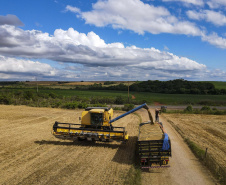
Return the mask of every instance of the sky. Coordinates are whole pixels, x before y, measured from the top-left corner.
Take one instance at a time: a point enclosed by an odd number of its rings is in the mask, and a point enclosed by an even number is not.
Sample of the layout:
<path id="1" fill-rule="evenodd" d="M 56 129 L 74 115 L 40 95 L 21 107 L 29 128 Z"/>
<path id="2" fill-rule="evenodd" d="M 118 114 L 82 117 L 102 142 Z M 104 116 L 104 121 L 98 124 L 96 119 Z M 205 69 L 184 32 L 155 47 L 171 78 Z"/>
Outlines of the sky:
<path id="1" fill-rule="evenodd" d="M 194 81 L 226 81 L 226 0 L 31 0 L 0 0 L 0 81 L 125 81 L 164 80 L 182 79 Z"/>

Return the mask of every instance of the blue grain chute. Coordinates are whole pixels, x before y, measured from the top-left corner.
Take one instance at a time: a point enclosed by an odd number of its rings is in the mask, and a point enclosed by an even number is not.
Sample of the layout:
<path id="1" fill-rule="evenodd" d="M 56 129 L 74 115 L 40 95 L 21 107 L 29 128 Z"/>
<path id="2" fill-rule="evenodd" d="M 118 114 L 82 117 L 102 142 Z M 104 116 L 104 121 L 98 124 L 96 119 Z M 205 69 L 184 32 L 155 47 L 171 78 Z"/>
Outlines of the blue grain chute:
<path id="1" fill-rule="evenodd" d="M 122 118 L 123 117 L 127 116 L 127 115 L 132 113 L 142 108 L 148 109 L 148 107 L 146 103 L 145 103 L 141 105 L 123 114 L 109 121 L 109 123 L 112 123 Z"/>

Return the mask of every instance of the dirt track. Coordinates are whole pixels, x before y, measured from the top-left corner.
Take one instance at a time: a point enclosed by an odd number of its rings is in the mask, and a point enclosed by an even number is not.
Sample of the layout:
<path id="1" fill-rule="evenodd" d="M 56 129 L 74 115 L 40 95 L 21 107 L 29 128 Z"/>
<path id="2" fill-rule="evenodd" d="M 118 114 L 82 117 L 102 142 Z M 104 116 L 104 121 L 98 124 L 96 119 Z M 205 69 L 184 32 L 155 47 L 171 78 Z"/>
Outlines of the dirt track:
<path id="1" fill-rule="evenodd" d="M 163 125 L 171 140 L 172 152 L 172 156 L 170 159 L 170 168 L 160 169 L 151 169 L 146 172 L 142 172 L 142 184 L 145 185 L 156 184 L 160 185 L 160 184 L 164 185 L 168 184 L 170 185 L 175 184 L 182 185 L 208 185 L 215 184 L 213 179 L 210 174 L 202 165 L 193 154 L 188 147 L 184 142 L 180 135 L 175 131 L 167 120 L 160 115 L 160 120 L 163 124 Z M 143 109 L 140 113 L 144 119 L 144 120 L 148 119 L 146 112 Z M 152 115 L 154 115 L 154 110 L 152 110 Z"/>
<path id="2" fill-rule="evenodd" d="M 133 163 L 136 138 L 138 131 L 139 118 L 135 115 L 129 115 L 116 122 L 115 126 L 125 126 L 130 136 L 129 142 L 125 145 L 117 142 L 109 143 L 97 143 L 81 142 L 61 141 L 55 138 L 51 134 L 51 129 L 55 120 L 63 122 L 71 122 L 78 123 L 78 118 L 81 114 L 81 110 L 74 111 L 58 109 L 40 108 L 34 108 L 22 106 L 6 106 L 0 105 L 0 184 L 123 184 Z M 171 159 L 171 167 L 167 169 L 155 169 L 142 173 L 142 184 L 213 184 L 212 180 L 209 175 L 197 160 L 180 137 L 165 120 L 162 120 L 166 130 L 169 134 L 172 142 L 173 157 Z M 147 112 L 142 110 L 140 113 L 144 121 L 148 120 L 147 116 Z"/>

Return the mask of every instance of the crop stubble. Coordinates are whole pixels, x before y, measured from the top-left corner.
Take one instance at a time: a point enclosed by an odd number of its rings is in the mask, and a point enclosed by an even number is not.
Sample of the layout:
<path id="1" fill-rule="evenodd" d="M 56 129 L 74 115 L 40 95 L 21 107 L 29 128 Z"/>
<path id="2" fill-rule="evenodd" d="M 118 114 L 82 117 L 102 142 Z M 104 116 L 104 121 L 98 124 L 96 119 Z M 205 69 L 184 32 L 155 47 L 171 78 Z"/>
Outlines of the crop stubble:
<path id="1" fill-rule="evenodd" d="M 134 158 L 136 137 L 138 133 L 139 118 L 132 114 L 116 122 L 114 126 L 125 126 L 131 138 L 126 145 L 117 142 L 107 143 L 95 142 L 97 143 L 85 142 L 75 142 L 60 140 L 51 135 L 51 130 L 52 126 L 55 121 L 63 122 L 78 123 L 82 110 L 68 110 L 45 108 L 34 108 L 23 106 L 10 106 L 0 105 L 0 145 L 1 149 L 0 154 L 0 184 L 123 184 L 124 179 L 133 163 Z M 116 116 L 122 113 L 116 113 Z"/>
<path id="2" fill-rule="evenodd" d="M 68 110 L 45 108 L 34 108 L 23 106 L 10 106 L 0 105 L 0 180 L 0 184 L 123 184 L 126 176 L 134 161 L 134 156 L 135 144 L 138 133 L 138 125 L 140 121 L 137 115 L 132 114 L 125 117 L 115 123 L 115 126 L 125 126 L 130 136 L 129 142 L 125 145 L 116 142 L 106 143 L 75 142 L 59 140 L 55 138 L 51 135 L 52 124 L 56 121 L 65 122 L 78 123 L 78 118 L 81 114 L 82 110 Z M 225 116 L 206 116 L 196 115 L 198 116 L 183 115 L 184 118 L 180 118 L 175 115 L 169 115 L 171 120 L 180 125 L 182 130 L 197 141 L 209 146 L 209 152 L 216 149 L 220 158 L 225 160 L 225 153 L 221 153 L 225 150 Z M 142 173 L 142 184 L 148 184 L 158 182 L 157 184 L 174 184 L 181 181 L 185 184 L 191 184 L 191 178 L 187 178 L 187 173 L 197 176 L 194 181 L 200 184 L 205 184 L 210 181 L 203 181 L 203 176 L 197 173 L 197 165 L 194 161 L 192 156 L 186 150 L 185 154 L 189 156 L 187 163 L 185 159 L 178 154 L 183 151 L 175 150 L 178 140 L 174 140 L 174 158 L 171 159 L 172 165 L 171 169 L 161 169 L 151 170 L 150 173 Z M 148 121 L 148 116 L 145 110 L 137 112 L 141 115 L 142 122 Z M 192 168 L 189 172 L 190 168 L 183 172 L 183 171 L 176 169 L 184 167 L 184 163 Z M 221 142 L 215 138 L 222 138 Z M 118 113 L 115 116 L 122 114 Z M 171 138 L 178 138 L 175 136 Z M 179 172 L 180 178 L 178 176 Z"/>
<path id="3" fill-rule="evenodd" d="M 224 115 L 200 115 L 192 114 L 194 115 L 188 114 L 164 114 L 165 117 L 170 120 L 182 131 L 186 138 L 188 138 L 192 141 L 198 144 L 204 151 L 207 147 L 208 149 L 208 153 L 212 155 L 216 160 L 218 163 L 226 167 L 225 165 L 226 163 L 226 116 Z"/>

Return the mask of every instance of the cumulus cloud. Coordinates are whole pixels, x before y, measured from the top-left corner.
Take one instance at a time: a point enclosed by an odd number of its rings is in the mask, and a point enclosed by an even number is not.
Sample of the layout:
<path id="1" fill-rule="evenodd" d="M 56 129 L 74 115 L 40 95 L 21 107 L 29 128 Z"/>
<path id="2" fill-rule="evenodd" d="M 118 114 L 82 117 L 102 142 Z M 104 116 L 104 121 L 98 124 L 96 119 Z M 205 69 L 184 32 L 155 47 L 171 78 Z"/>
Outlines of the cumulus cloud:
<path id="1" fill-rule="evenodd" d="M 86 80 L 86 78 L 93 79 L 113 79 L 117 76 L 124 80 L 128 79 L 135 80 L 139 79 L 140 74 L 144 75 L 144 80 L 150 78 L 150 72 L 153 78 L 157 75 L 163 74 L 162 75 L 174 78 L 192 75 L 199 73 L 206 70 L 206 66 L 188 58 L 184 57 L 179 57 L 171 53 L 152 48 L 141 48 L 134 46 L 125 47 L 122 43 L 107 43 L 96 34 L 93 32 L 89 32 L 88 34 L 80 33 L 72 28 L 65 30 L 59 29 L 55 30 L 54 35 L 35 30 L 23 30 L 14 26 L 6 25 L 2 25 L 0 28 L 0 38 L 5 38 L 0 41 L 0 63 L 0 73 L 9 74 L 13 74 L 18 73 L 42 75 L 48 78 L 61 77 L 61 79 L 81 79 Z M 60 70 L 53 68 L 48 64 L 43 63 L 36 61 L 39 59 L 49 59 L 49 60 L 61 62 L 61 64 L 73 64 L 77 67 Z M 22 57 L 27 59 L 25 60 L 14 58 L 17 57 Z"/>
<path id="2" fill-rule="evenodd" d="M 179 57 L 171 53 L 166 53 L 172 56 L 173 57 L 169 60 L 165 60 L 161 61 L 161 65 L 157 62 L 147 63 L 149 62 L 143 62 L 133 66 L 139 67 L 147 69 L 154 69 L 164 71 L 175 71 L 173 72 L 180 71 L 187 71 L 202 70 L 206 69 L 206 66 L 202 64 L 200 64 L 196 62 L 185 57 Z"/>
<path id="3" fill-rule="evenodd" d="M 215 33 L 213 33 L 209 35 L 203 35 L 202 40 L 210 43 L 211 44 L 223 49 L 226 49 L 226 39 L 219 36 L 218 35 L 218 34 L 214 32 Z"/>
<path id="4" fill-rule="evenodd" d="M 83 12 L 79 9 L 71 6 L 67 6 L 67 10 L 75 13 L 85 20 L 87 24 L 92 24 L 99 27 L 103 27 L 109 25 L 116 29 L 125 29 L 132 30 L 137 33 L 142 34 L 148 32 L 153 34 L 166 33 L 178 34 L 182 34 L 190 36 L 200 36 L 202 40 L 208 42 L 213 45 L 222 49 L 226 49 L 224 42 L 225 38 L 214 36 L 218 40 L 214 41 L 210 40 L 211 35 L 208 35 L 204 27 L 201 29 L 193 23 L 188 21 L 181 21 L 170 13 L 166 8 L 162 7 L 156 7 L 152 5 L 146 4 L 139 0 L 124 0 L 123 2 L 120 0 L 108 0 L 104 1 L 98 1 L 94 4 L 91 11 Z M 186 13 L 190 19 L 201 20 L 205 20 L 214 24 L 218 26 L 222 26 L 226 25 L 226 18 L 221 12 L 217 12 L 209 10 L 206 10 L 198 12 L 190 10 Z M 204 1 L 200 0 L 177 0 L 202 6 Z M 163 0 L 166 1 L 177 1 L 175 0 Z"/>
<path id="5" fill-rule="evenodd" d="M 164 2 L 180 2 L 186 5 L 190 5 L 189 4 L 196 6 L 204 6 L 206 4 L 212 9 L 220 8 L 226 6 L 226 1 L 224 0 L 161 0 Z"/>
<path id="6" fill-rule="evenodd" d="M 175 61 L 175 56 L 167 52 L 163 52 L 154 48 L 139 48 L 135 46 L 126 47 L 121 43 L 110 43 L 108 44 L 96 34 L 93 32 L 89 32 L 88 34 L 80 33 L 72 28 L 65 30 L 59 29 L 55 30 L 54 35 L 50 36 L 49 34 L 34 30 L 30 31 L 25 31 L 19 28 L 7 25 L 0 26 L 0 38 L 4 35 L 4 39 L 0 43 L 0 54 L 12 56 L 17 56 L 29 58 L 44 58 L 56 61 L 63 62 L 78 63 L 83 65 L 92 66 L 140 66 L 139 63 L 144 63 L 156 68 L 161 66 L 167 70 L 170 66 L 178 69 L 179 70 L 193 70 L 195 69 L 200 70 L 204 66 L 186 58 L 180 58 Z M 158 62 L 158 66 L 154 65 Z"/>
<path id="7" fill-rule="evenodd" d="M 135 80 L 133 81 L 140 80 L 165 80 L 181 78 L 193 80 L 196 79 L 203 79 L 204 75 L 207 76 L 205 74 L 206 70 L 190 71 L 184 71 L 180 72 L 179 70 L 168 70 L 156 69 L 148 67 L 142 66 L 139 67 L 135 66 L 115 66 L 114 68 L 110 67 L 104 67 L 98 66 L 100 67 L 87 67 L 86 70 L 85 70 L 81 68 L 81 73 L 79 78 L 82 80 L 91 80 L 89 79 L 101 80 L 105 79 L 106 80 L 116 80 L 114 81 L 123 80 Z"/>
<path id="8" fill-rule="evenodd" d="M 207 3 L 209 6 L 209 7 L 213 9 L 222 7 L 226 7 L 226 1 L 224 0 L 208 0 Z"/>
<path id="9" fill-rule="evenodd" d="M 198 20 L 204 20 L 213 24 L 217 26 L 225 26 L 226 24 L 226 17 L 223 13 L 210 10 L 203 10 L 198 12 L 193 10 L 190 10 L 186 12 L 188 17 L 191 19 Z"/>
<path id="10" fill-rule="evenodd" d="M 14 15 L 9 14 L 5 16 L 1 16 L 0 14 L 0 25 L 9 25 L 20 26 L 24 26 L 24 24 L 20 21 L 18 17 Z"/>
<path id="11" fill-rule="evenodd" d="M 5 73 L 10 74 L 17 73 L 15 74 L 21 73 L 25 74 L 26 73 L 45 76 L 55 76 L 57 72 L 57 70 L 51 67 L 49 64 L 41 63 L 37 61 L 33 61 L 29 60 L 19 59 L 8 57 L 7 57 L 0 55 L 0 73 Z"/>
<path id="12" fill-rule="evenodd" d="M 12 57 L 8 57 L 1 55 L 0 56 L 0 72 L 1 80 L 9 80 L 7 79 L 14 80 L 37 80 L 35 79 L 42 80 L 76 80 L 78 77 L 81 70 L 82 69 L 73 70 L 73 72 L 65 68 L 66 69 L 57 69 L 46 63 L 40 62 L 37 60 L 33 61 L 33 60 L 24 59 L 20 59 Z"/>
<path id="13" fill-rule="evenodd" d="M 181 34 L 197 36 L 201 35 L 201 30 L 192 23 L 187 21 L 181 21 L 176 17 L 172 15 L 166 8 L 160 6 L 156 7 L 152 5 L 146 4 L 139 0 L 123 0 L 125 1 L 117 0 L 108 0 L 106 1 L 99 1 L 93 5 L 93 10 L 85 12 L 80 11 L 77 7 L 67 6 L 66 9 L 67 11 L 71 11 L 78 14 L 81 18 L 85 20 L 86 24 L 92 24 L 99 27 L 103 27 L 109 25 L 116 29 L 128 29 L 140 34 L 144 34 L 145 32 L 154 33 L 152 34 L 166 33 Z"/>
<path id="14" fill-rule="evenodd" d="M 180 2 L 188 4 L 192 4 L 198 6 L 203 6 L 205 4 L 203 0 L 161 0 L 164 2 Z"/>

